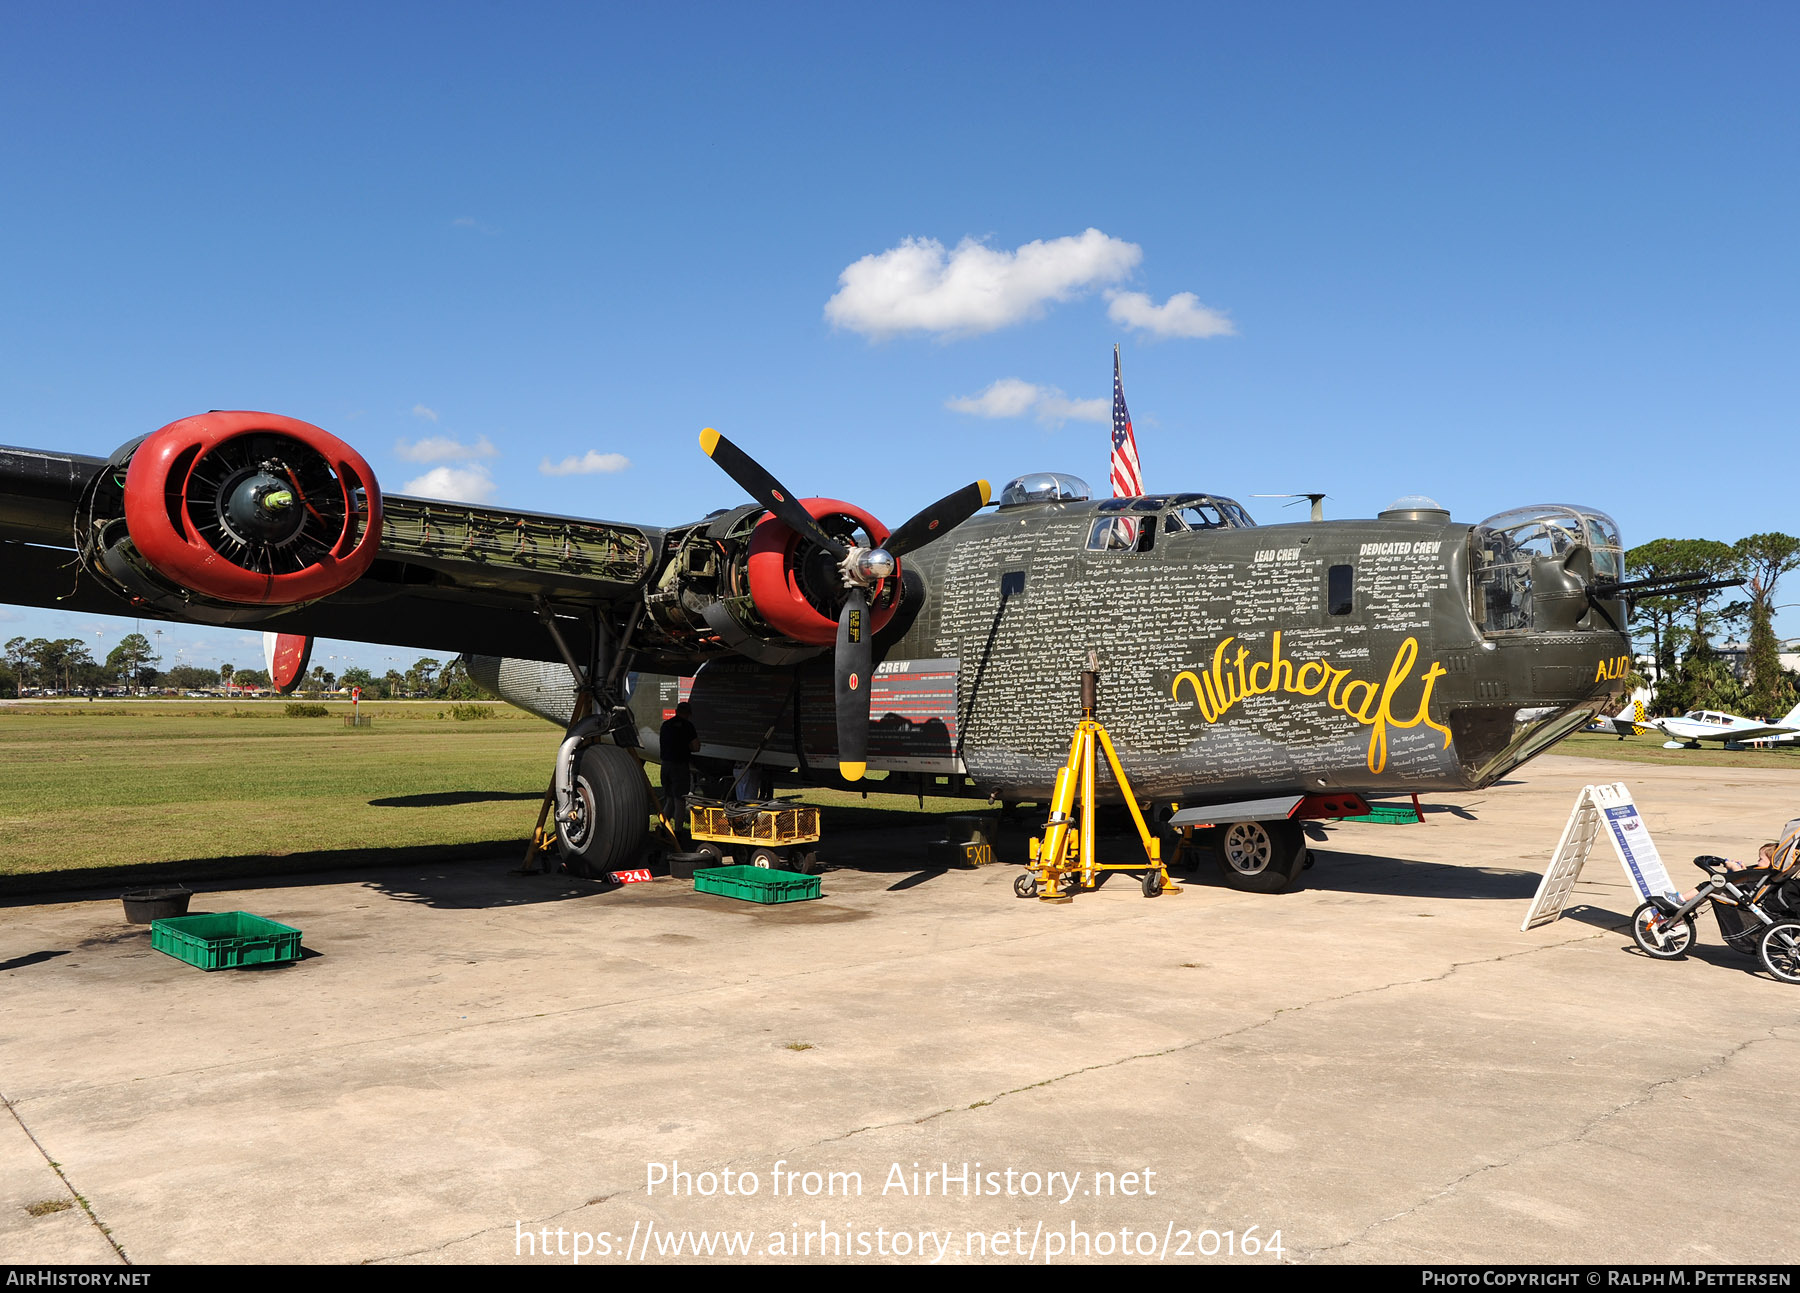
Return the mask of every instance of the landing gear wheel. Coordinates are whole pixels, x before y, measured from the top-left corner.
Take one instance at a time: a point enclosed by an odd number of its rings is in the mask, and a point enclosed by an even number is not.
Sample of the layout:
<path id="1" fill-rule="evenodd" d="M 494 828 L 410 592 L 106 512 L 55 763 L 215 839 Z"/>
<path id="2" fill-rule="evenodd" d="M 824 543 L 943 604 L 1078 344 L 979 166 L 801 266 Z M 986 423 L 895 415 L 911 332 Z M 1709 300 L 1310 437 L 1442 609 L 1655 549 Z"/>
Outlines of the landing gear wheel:
<path id="1" fill-rule="evenodd" d="M 784 858 L 780 852 L 767 848 L 757 848 L 752 853 L 750 859 L 750 865 L 760 868 L 769 869 L 784 869 Z"/>
<path id="2" fill-rule="evenodd" d="M 1772 926 L 1764 932 L 1759 947 L 1759 957 L 1764 967 L 1775 977 L 1786 983 L 1800 983 L 1800 921 L 1783 921 Z"/>
<path id="3" fill-rule="evenodd" d="M 1690 914 L 1676 924 L 1670 924 L 1654 902 L 1645 902 L 1633 912 L 1631 932 L 1635 943 L 1645 954 L 1657 959 L 1673 960 L 1683 957 L 1696 940 L 1695 922 Z"/>
<path id="4" fill-rule="evenodd" d="M 1030 871 L 1022 873 L 1016 877 L 1013 886 L 1016 895 L 1021 898 L 1036 898 L 1039 894 L 1040 888 L 1038 880 Z"/>
<path id="5" fill-rule="evenodd" d="M 1142 878 L 1141 882 L 1143 894 L 1146 898 L 1154 898 L 1162 892 L 1162 877 L 1159 871 L 1152 870 L 1145 873 Z"/>
<path id="6" fill-rule="evenodd" d="M 558 826 L 557 847 L 572 873 L 592 879 L 604 879 L 609 872 L 636 867 L 648 840 L 649 796 L 641 769 L 629 752 L 615 745 L 595 744 L 580 752 L 574 782 L 576 809 L 571 820 Z"/>
<path id="7" fill-rule="evenodd" d="M 1226 886 L 1239 890 L 1264 894 L 1279 892 L 1289 887 L 1302 870 L 1305 855 L 1304 836 L 1297 823 L 1285 821 L 1248 821 L 1231 823 L 1221 826 L 1215 846 L 1215 857 Z"/>

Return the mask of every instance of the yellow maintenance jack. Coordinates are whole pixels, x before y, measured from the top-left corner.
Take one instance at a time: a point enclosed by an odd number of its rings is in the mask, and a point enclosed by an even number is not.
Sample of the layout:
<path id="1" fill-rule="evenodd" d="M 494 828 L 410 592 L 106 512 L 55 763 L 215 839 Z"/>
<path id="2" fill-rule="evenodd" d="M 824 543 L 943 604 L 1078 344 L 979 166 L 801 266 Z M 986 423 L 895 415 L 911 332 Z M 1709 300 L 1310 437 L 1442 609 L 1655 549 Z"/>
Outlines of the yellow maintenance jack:
<path id="1" fill-rule="evenodd" d="M 1181 892 L 1160 857 L 1160 842 L 1148 828 L 1107 731 L 1096 718 L 1099 667 L 1096 651 L 1089 651 L 1088 668 L 1081 673 L 1082 716 L 1075 729 L 1067 761 L 1056 775 L 1050 815 L 1042 837 L 1031 839 L 1029 869 L 1014 882 L 1017 896 L 1053 903 L 1070 903 L 1075 887 L 1093 890 L 1102 871 L 1139 871 L 1144 896 Z M 1149 863 L 1102 863 L 1095 860 L 1097 767 L 1099 751 L 1104 751 L 1107 763 L 1129 809 Z M 1074 823 L 1077 802 L 1080 810 L 1079 827 Z"/>

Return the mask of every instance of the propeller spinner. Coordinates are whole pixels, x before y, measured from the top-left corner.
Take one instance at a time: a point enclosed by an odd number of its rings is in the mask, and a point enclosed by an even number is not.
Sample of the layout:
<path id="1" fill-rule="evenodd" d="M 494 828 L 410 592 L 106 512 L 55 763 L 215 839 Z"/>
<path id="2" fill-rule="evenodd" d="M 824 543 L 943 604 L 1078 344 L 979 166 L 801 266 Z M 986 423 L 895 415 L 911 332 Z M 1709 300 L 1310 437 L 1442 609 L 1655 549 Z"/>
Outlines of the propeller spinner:
<path id="1" fill-rule="evenodd" d="M 834 659 L 834 682 L 840 773 L 847 780 L 859 780 L 866 772 L 871 697 L 872 641 L 869 589 L 898 572 L 898 559 L 943 536 L 988 503 L 991 489 L 987 481 L 976 481 L 946 496 L 902 524 L 880 546 L 864 547 L 842 541 L 824 530 L 797 498 L 758 463 L 714 429 L 701 431 L 700 446 L 740 487 L 805 540 L 835 557 L 847 593 L 839 616 Z"/>

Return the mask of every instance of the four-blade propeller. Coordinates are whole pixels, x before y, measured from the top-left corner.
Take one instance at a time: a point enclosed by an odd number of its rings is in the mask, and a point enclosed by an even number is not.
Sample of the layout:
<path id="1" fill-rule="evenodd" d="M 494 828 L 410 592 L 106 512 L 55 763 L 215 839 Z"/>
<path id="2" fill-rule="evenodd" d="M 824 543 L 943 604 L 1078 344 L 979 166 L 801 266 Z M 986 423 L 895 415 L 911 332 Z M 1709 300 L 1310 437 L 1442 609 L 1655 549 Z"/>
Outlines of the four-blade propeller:
<path id="1" fill-rule="evenodd" d="M 870 714 L 873 628 L 870 615 L 869 589 L 897 572 L 896 559 L 943 536 L 988 503 L 991 491 L 987 481 L 976 481 L 937 501 L 895 529 L 883 545 L 867 548 L 847 543 L 828 533 L 784 486 L 751 457 L 710 427 L 700 433 L 701 448 L 747 493 L 808 542 L 836 558 L 847 594 L 839 615 L 835 651 L 835 691 L 840 773 L 848 780 L 859 780 L 866 771 Z"/>

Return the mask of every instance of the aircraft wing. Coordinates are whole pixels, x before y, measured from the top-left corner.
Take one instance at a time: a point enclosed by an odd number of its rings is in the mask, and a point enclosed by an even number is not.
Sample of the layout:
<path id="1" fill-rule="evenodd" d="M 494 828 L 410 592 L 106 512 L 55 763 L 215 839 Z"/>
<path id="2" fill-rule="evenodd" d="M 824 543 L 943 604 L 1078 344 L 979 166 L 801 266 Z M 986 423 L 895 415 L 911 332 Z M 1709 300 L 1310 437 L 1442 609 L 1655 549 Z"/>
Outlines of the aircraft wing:
<path id="1" fill-rule="evenodd" d="M 990 501 L 988 482 L 972 481 L 889 531 L 870 514 L 842 500 L 797 497 L 743 450 L 709 427 L 699 446 L 754 501 L 669 529 L 383 494 L 369 465 L 352 447 L 322 427 L 268 412 L 216 410 L 171 422 L 102 459 L 64 452 L 0 448 L 0 599 L 14 603 L 516 658 L 587 664 L 610 659 L 650 673 L 690 674 L 702 662 L 735 655 L 778 668 L 831 652 L 841 774 L 853 780 L 865 771 L 876 642 L 907 603 L 916 616 L 925 589 L 898 560 L 948 534 Z"/>
<path id="2" fill-rule="evenodd" d="M 381 532 L 366 570 L 343 589 L 291 609 L 228 621 L 176 600 L 137 601 L 96 570 L 90 528 L 96 521 L 82 510 L 97 480 L 116 471 L 106 458 L 0 446 L 0 602 L 57 609 L 204 623 L 236 622 L 247 628 L 432 649 L 549 660 L 560 658 L 539 616 L 540 602 L 553 609 L 570 648 L 586 658 L 595 615 L 616 624 L 636 600 L 660 557 L 662 529 L 393 495 L 381 498 Z"/>

